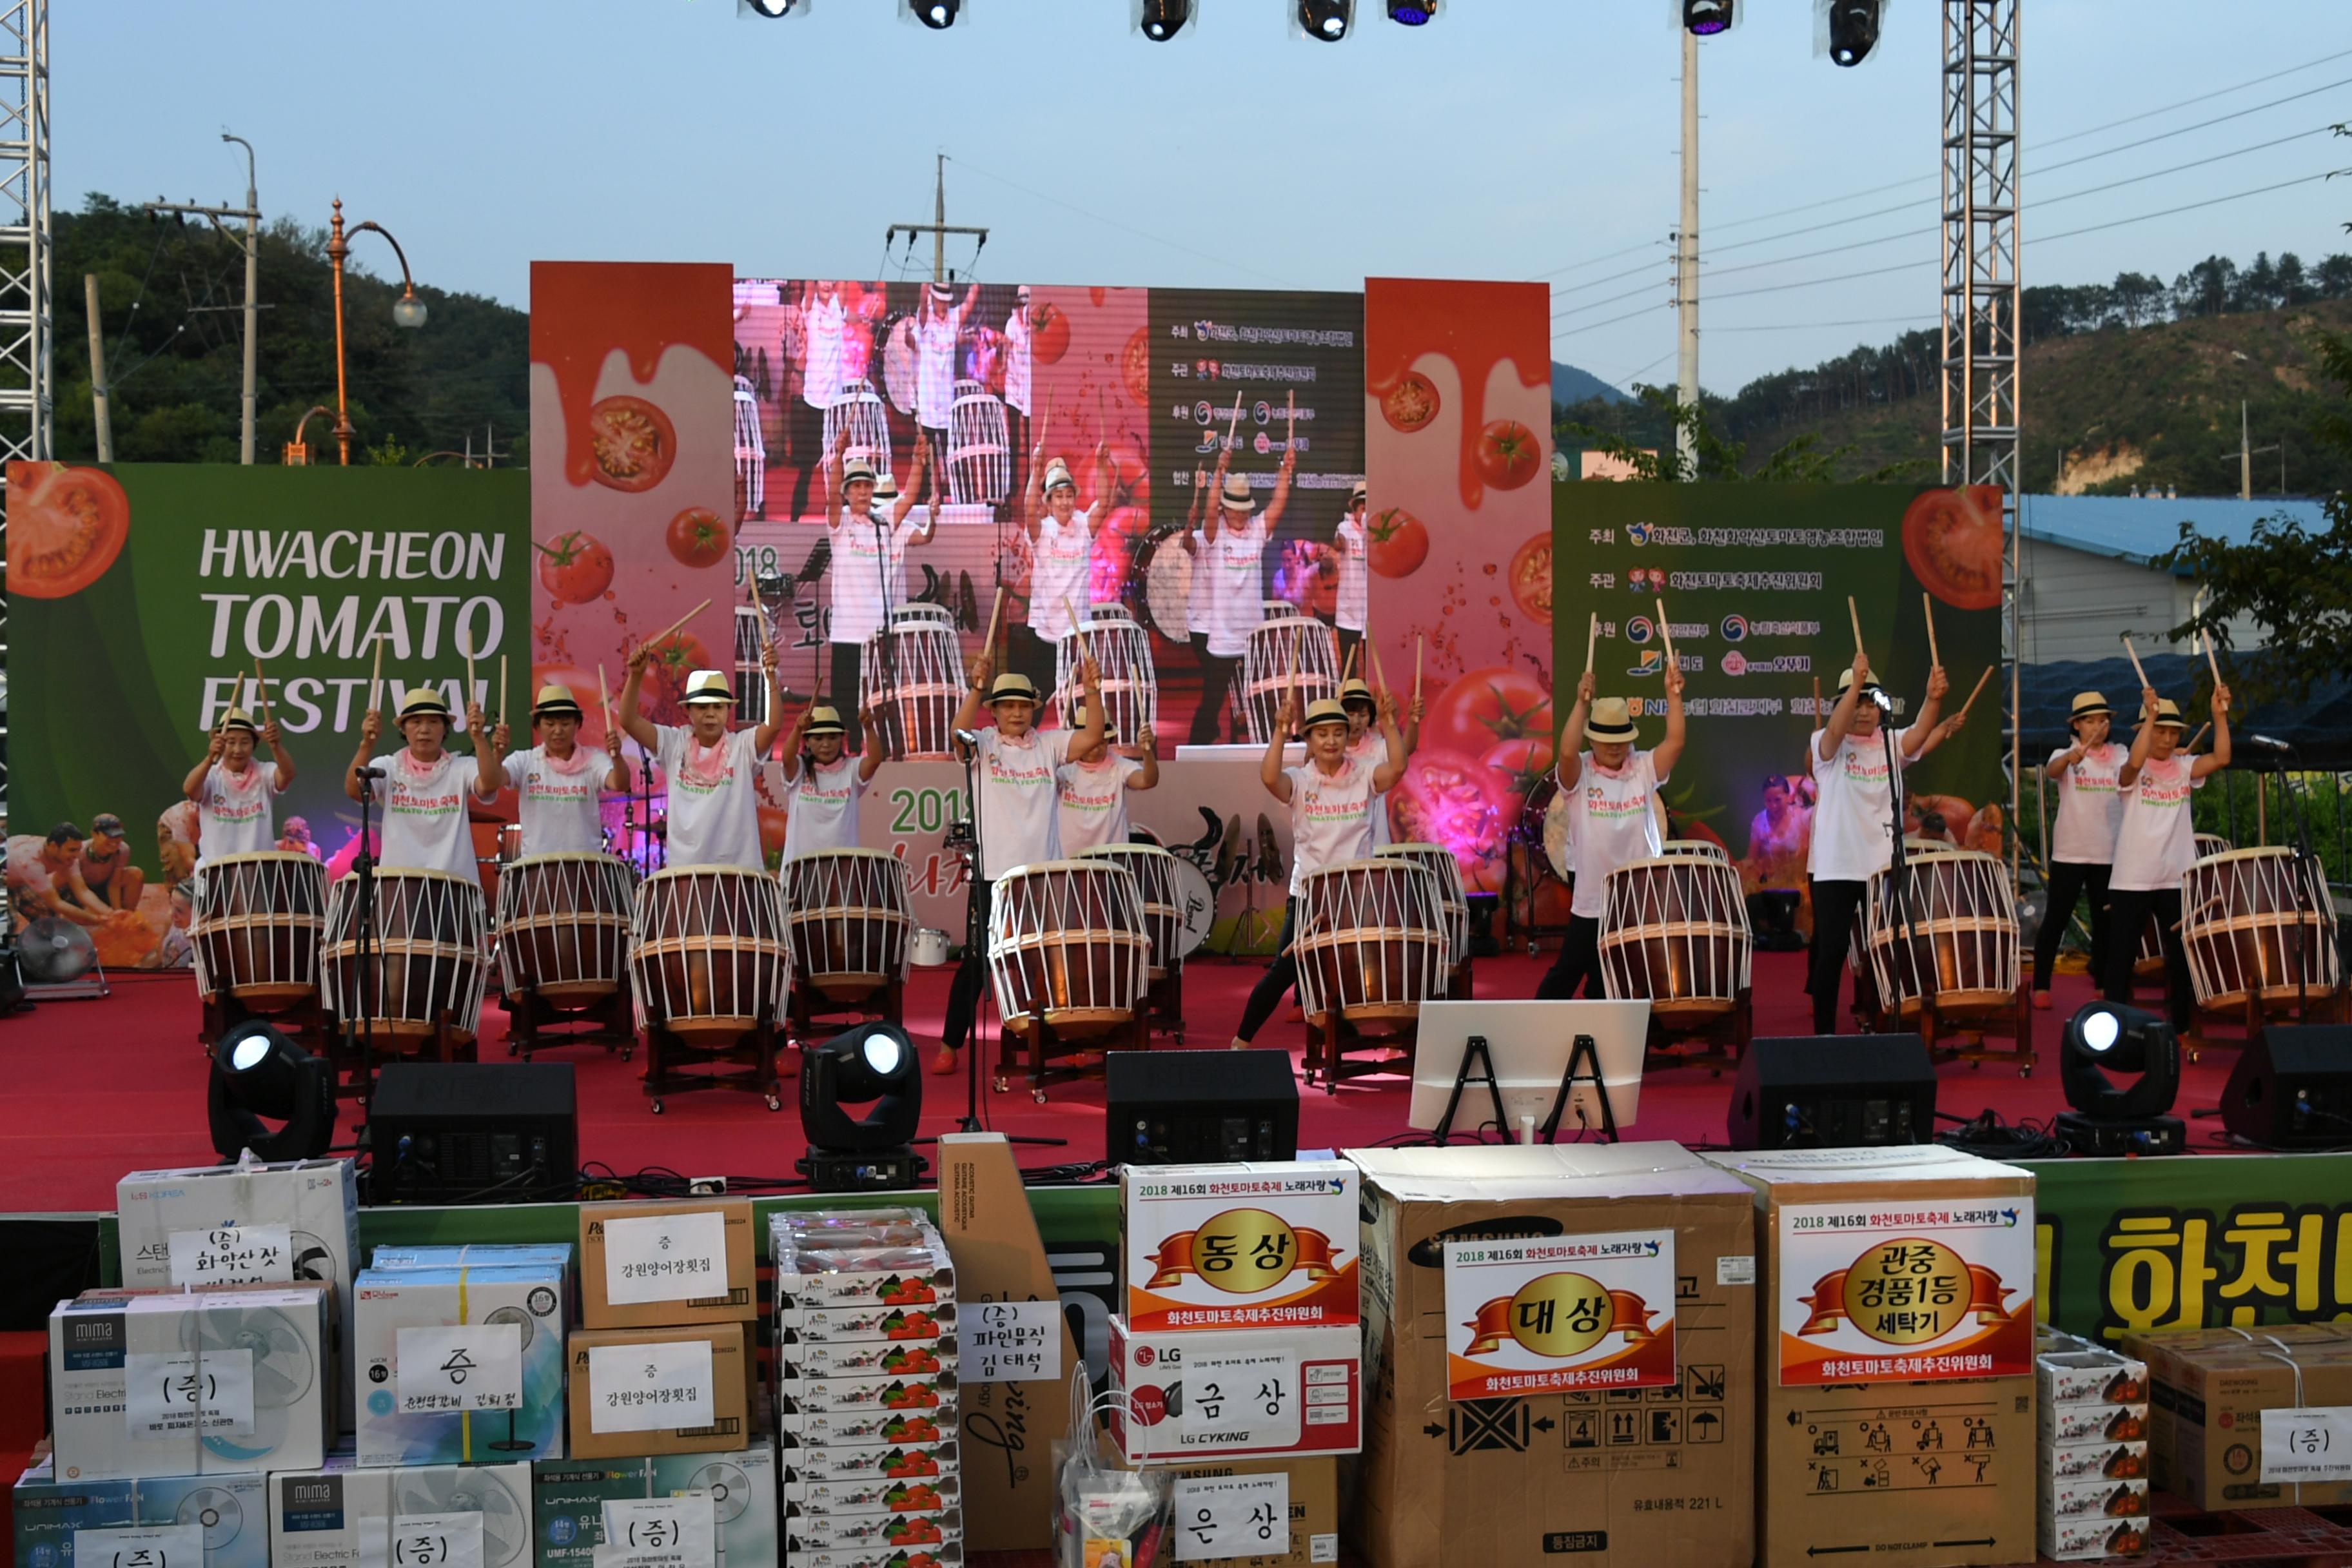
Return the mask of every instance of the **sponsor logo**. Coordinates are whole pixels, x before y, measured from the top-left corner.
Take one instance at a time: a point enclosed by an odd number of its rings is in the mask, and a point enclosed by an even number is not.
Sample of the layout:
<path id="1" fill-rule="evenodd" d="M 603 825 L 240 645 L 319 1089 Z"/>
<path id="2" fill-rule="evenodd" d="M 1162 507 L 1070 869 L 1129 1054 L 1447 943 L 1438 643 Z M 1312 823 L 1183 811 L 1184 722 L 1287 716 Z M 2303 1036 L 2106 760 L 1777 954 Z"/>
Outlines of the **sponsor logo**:
<path id="1" fill-rule="evenodd" d="M 1650 642 L 1655 634 L 1653 622 L 1647 616 L 1634 616 L 1625 623 L 1625 636 L 1629 641 L 1638 646 Z"/>
<path id="2" fill-rule="evenodd" d="M 1658 676 L 1662 674 L 1664 667 L 1663 653 L 1655 648 L 1641 652 L 1637 665 L 1628 668 L 1626 673 L 1629 677 L 1641 678 Z"/>
<path id="3" fill-rule="evenodd" d="M 1643 521 L 1636 521 L 1628 525 L 1625 531 L 1629 542 L 1637 547 L 1644 546 L 1650 542 L 1651 525 Z"/>
<path id="4" fill-rule="evenodd" d="M 1735 643 L 1744 640 L 1748 634 L 1749 627 L 1746 617 L 1735 614 L 1724 617 L 1720 625 L 1721 633 L 1725 640 Z"/>
<path id="5" fill-rule="evenodd" d="M 1723 673 L 1728 676 L 1743 676 L 1748 672 L 1748 665 L 1746 657 L 1736 648 L 1726 652 L 1721 658 L 1720 664 Z"/>

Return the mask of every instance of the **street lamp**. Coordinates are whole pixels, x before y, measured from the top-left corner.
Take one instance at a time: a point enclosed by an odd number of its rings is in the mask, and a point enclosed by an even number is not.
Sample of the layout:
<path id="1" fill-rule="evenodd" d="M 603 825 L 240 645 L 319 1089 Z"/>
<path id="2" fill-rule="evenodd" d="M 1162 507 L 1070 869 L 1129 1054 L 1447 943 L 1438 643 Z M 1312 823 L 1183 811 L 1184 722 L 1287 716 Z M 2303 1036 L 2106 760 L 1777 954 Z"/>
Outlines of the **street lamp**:
<path id="1" fill-rule="evenodd" d="M 328 255 L 331 264 L 335 321 L 337 399 L 335 432 L 341 466 L 348 466 L 352 428 L 347 411 L 343 289 L 345 261 L 350 250 L 340 196 L 334 199 Z M 404 293 L 392 309 L 395 325 L 409 330 L 422 329 L 427 318 L 427 307 L 416 295 L 404 250 L 387 229 L 371 220 L 351 226 L 349 235 L 369 230 L 382 235 L 393 247 L 403 271 Z"/>

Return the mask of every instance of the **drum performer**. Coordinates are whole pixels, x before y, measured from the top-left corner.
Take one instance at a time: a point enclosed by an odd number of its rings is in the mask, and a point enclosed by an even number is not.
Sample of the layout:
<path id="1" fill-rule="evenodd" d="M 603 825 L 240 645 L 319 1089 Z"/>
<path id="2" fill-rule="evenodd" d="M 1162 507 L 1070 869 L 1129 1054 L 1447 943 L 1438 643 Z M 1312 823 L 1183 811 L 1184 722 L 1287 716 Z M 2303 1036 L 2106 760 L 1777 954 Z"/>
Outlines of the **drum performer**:
<path id="1" fill-rule="evenodd" d="M 1039 703 L 1038 689 L 1027 677 L 1013 671 L 995 677 L 992 657 L 983 651 L 954 721 L 959 757 L 972 761 L 982 863 L 974 869 L 979 889 L 961 962 L 947 1004 L 943 1044 L 931 1070 L 943 1075 L 957 1070 L 958 1052 L 969 1037 L 982 982 L 992 882 L 1016 867 L 1062 858 L 1057 816 L 1055 771 L 1073 755 L 1090 756 L 1103 742 L 1099 668 L 1090 657 L 1081 661 L 1085 721 L 1076 730 L 1036 731 L 1034 724 Z M 974 731 L 983 690 L 994 719 L 993 728 L 978 731 L 970 743 L 960 737 Z"/>
<path id="2" fill-rule="evenodd" d="M 1227 705 L 1229 689 L 1248 648 L 1250 635 L 1264 616 L 1263 557 L 1286 510 L 1295 468 L 1295 451 L 1286 447 L 1273 495 L 1262 515 L 1257 513 L 1246 477 L 1229 473 L 1230 449 L 1222 453 L 1212 482 L 1219 500 L 1209 510 L 1195 550 L 1195 605 L 1204 591 L 1207 596 L 1207 635 L 1201 703 L 1189 735 L 1190 744 L 1213 743 L 1219 720 Z"/>
<path id="3" fill-rule="evenodd" d="M 1077 486 L 1064 459 L 1045 460 L 1047 419 L 1042 410 L 1036 420 L 1040 437 L 1031 454 L 1031 479 L 1024 501 L 1032 557 L 1026 625 L 1010 626 L 1011 667 L 1041 688 L 1055 678 L 1056 644 L 1072 631 L 1071 612 L 1083 613 L 1090 601 L 1094 537 L 1111 510 L 1108 501 L 1113 472 L 1106 443 L 1098 440 L 1095 449 L 1094 507 L 1082 510 L 1076 507 Z"/>
<path id="4" fill-rule="evenodd" d="M 789 857 L 859 847 L 857 804 L 883 762 L 885 751 L 872 710 L 859 710 L 865 749 L 855 762 L 844 754 L 845 724 L 836 708 L 814 704 L 801 711 L 786 741 L 784 759 L 780 765 L 788 820 L 783 855 Z"/>
<path id="5" fill-rule="evenodd" d="M 1574 849 L 1570 917 L 1559 953 L 1536 991 L 1538 999 L 1570 999 L 1587 988 L 1598 996 L 1601 981 L 1599 947 L 1608 875 L 1621 866 L 1664 853 L 1654 801 L 1686 744 L 1682 672 L 1669 668 L 1663 675 L 1667 704 L 1664 739 L 1650 752 L 1635 750 L 1637 731 L 1624 699 L 1595 699 L 1596 676 L 1587 669 L 1561 732 L 1556 774 L 1561 797 L 1567 799 Z"/>
<path id="6" fill-rule="evenodd" d="M 1375 767 L 1388 760 L 1387 742 L 1375 729 L 1379 705 L 1368 684 L 1358 677 L 1344 681 L 1340 689 L 1340 703 L 1349 714 L 1350 728 L 1348 756 Z M 1404 712 L 1402 731 L 1403 749 L 1401 761 L 1408 763 L 1417 748 L 1423 705 L 1416 697 Z M 1391 827 L 1385 805 L 1376 804 L 1374 814 L 1374 847 L 1391 843 Z"/>
<path id="7" fill-rule="evenodd" d="M 2137 935 L 2151 912 L 2156 918 L 2163 954 L 2168 1016 L 2176 1030 L 2186 1030 L 2191 1023 L 2191 988 L 2181 928 L 2181 879 L 2196 858 L 2190 799 L 2208 776 L 2229 765 L 2231 751 L 2228 721 L 2231 695 L 2227 686 L 2216 686 L 2210 702 L 2213 745 L 2208 753 L 2192 756 L 2181 749 L 2188 727 L 2176 704 L 2144 688 L 2142 722 L 2116 781 L 2123 801 L 2109 881 L 2109 920 L 2104 996 L 2110 1003 L 2130 1003 Z"/>
<path id="8" fill-rule="evenodd" d="M 979 300 L 980 285 L 971 284 L 961 304 L 956 303 L 952 287 L 934 282 L 926 286 L 911 324 L 917 356 L 917 419 L 921 430 L 941 453 L 949 450 L 948 434 L 953 395 L 955 351 L 963 326 Z"/>
<path id="9" fill-rule="evenodd" d="M 1003 331 L 1003 401 L 1006 406 L 1008 449 L 1015 455 L 1026 451 L 1034 383 L 1032 346 L 1032 303 L 1030 288 L 1024 284 L 1017 289 L 1015 308 L 1008 317 Z"/>
<path id="10" fill-rule="evenodd" d="M 1231 1048 L 1244 1050 L 1297 979 L 1297 963 L 1293 948 L 1298 899 L 1306 878 L 1316 871 L 1373 854 L 1372 822 L 1379 796 L 1392 788 L 1404 771 L 1402 737 L 1397 731 L 1397 701 L 1390 692 L 1381 700 L 1381 724 L 1390 760 L 1374 764 L 1348 757 L 1348 715 L 1338 702 L 1324 699 L 1310 704 L 1306 714 L 1307 762 L 1295 767 L 1284 767 L 1285 744 L 1297 714 L 1295 698 L 1286 695 L 1261 763 L 1261 781 L 1270 795 L 1290 808 L 1293 837 L 1292 872 L 1276 959 L 1252 990 Z"/>
<path id="11" fill-rule="evenodd" d="M 1862 908 L 1871 877 L 1891 864 L 1894 804 L 1900 779 L 1889 776 L 1885 739 L 1880 735 L 1883 695 L 1859 651 L 1851 668 L 1840 675 L 1838 698 L 1823 730 L 1814 732 L 1811 742 L 1816 795 L 1809 857 L 1813 919 L 1808 980 L 1816 1035 L 1836 1034 L 1837 994 L 1856 912 Z M 1937 710 L 1950 683 L 1941 665 L 1930 670 L 1925 700 L 1914 723 L 1892 733 L 1897 766 L 1919 760 L 1957 729 L 1957 722 L 1938 724 Z"/>
<path id="12" fill-rule="evenodd" d="M 1073 748 L 1070 757 L 1055 768 L 1060 858 L 1067 858 L 1087 849 L 1130 841 L 1130 826 L 1126 797 L 1129 791 L 1147 791 L 1157 785 L 1159 773 L 1155 732 L 1148 724 L 1139 730 L 1133 747 L 1119 746 L 1117 736 L 1107 730 L 1104 742 L 1090 756 Z M 1083 700 L 1074 707 L 1073 717 L 1084 726 L 1089 709 Z"/>
<path id="13" fill-rule="evenodd" d="M 500 766 L 506 780 L 518 789 L 521 856 L 603 853 L 605 846 L 598 803 L 600 791 L 626 794 L 630 786 L 618 730 L 608 731 L 601 756 L 576 743 L 583 712 L 569 689 L 558 683 L 540 689 L 530 717 L 538 745 L 505 755 Z"/>
<path id="14" fill-rule="evenodd" d="M 1324 563 L 1338 574 L 1335 612 L 1339 658 L 1344 669 L 1364 637 L 1369 601 L 1368 543 L 1365 517 L 1367 486 L 1360 480 L 1351 489 L 1342 519 L 1336 527 L 1332 543 L 1323 549 Z M 1407 730 L 1409 751 L 1412 731 Z"/>
<path id="15" fill-rule="evenodd" d="M 345 795 L 355 802 L 372 796 L 383 806 L 377 864 L 386 869 L 415 868 L 446 873 L 478 886 L 477 858 L 468 824 L 467 796 L 488 803 L 506 782 L 499 760 L 508 740 L 505 722 L 488 731 L 488 745 L 477 755 L 456 754 L 446 748 L 451 711 L 437 693 L 428 689 L 415 689 L 404 695 L 398 721 L 407 743 L 402 750 L 369 760 L 380 732 L 381 713 L 372 707 L 362 720 L 360 743 L 345 782 Z M 487 729 L 479 703 L 467 704 L 468 733 L 482 738 Z M 362 779 L 358 770 L 372 765 L 383 772 L 380 779 Z"/>
<path id="16" fill-rule="evenodd" d="M 907 489 L 881 510 L 875 470 L 864 458 L 843 461 L 848 431 L 841 431 L 827 464 L 828 511 L 831 546 L 830 691 L 836 703 L 859 701 L 862 645 L 877 631 L 887 627 L 891 609 L 906 602 L 906 553 L 912 545 L 928 545 L 935 532 L 940 509 L 931 506 L 920 526 L 908 518 L 922 488 L 931 455 L 928 441 L 918 440 Z"/>
<path id="17" fill-rule="evenodd" d="M 767 721 L 730 732 L 729 721 L 735 700 L 725 673 L 709 668 L 690 673 L 684 698 L 688 726 L 657 725 L 639 714 L 640 690 L 651 647 L 642 642 L 631 650 L 617 709 L 622 730 L 656 755 L 667 782 L 667 864 L 674 868 L 718 864 L 761 871 L 765 866 L 757 818 L 756 773 L 780 731 L 776 718 L 783 707 L 774 646 L 762 648 L 761 663 L 768 688 Z"/>
<path id="18" fill-rule="evenodd" d="M 2109 882 L 2123 806 L 2117 780 L 2128 750 L 2111 741 L 2112 709 L 2100 692 L 2087 691 L 2074 697 L 2070 720 L 2073 744 L 2052 753 L 2044 771 L 2058 783 L 2059 803 L 2053 836 L 2047 904 L 2034 946 L 2031 1004 L 2038 1010 L 2051 1007 L 2050 974 L 2060 942 L 2083 895 L 2088 893 L 2092 975 L 2102 987 L 2107 980 L 2106 957 L 2110 931 Z"/>
<path id="19" fill-rule="evenodd" d="M 262 852 L 275 847 L 272 802 L 291 785 L 297 772 L 275 721 L 257 726 L 250 715 L 233 707 L 224 716 L 211 736 L 205 757 L 188 772 L 183 792 L 197 811 L 202 860 L 229 855 Z M 275 766 L 267 770 L 255 766 L 256 742 L 268 745 Z"/>

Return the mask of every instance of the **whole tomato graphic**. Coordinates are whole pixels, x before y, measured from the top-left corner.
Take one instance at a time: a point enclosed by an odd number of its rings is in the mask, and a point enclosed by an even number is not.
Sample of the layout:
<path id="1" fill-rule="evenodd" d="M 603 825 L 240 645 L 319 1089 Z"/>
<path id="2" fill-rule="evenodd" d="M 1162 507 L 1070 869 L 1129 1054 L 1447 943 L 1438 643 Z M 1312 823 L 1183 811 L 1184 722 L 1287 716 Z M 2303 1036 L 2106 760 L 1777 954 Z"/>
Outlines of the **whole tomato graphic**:
<path id="1" fill-rule="evenodd" d="M 1150 351 L 1148 329 L 1139 328 L 1128 339 L 1121 352 L 1121 375 L 1129 401 L 1138 408 L 1148 407 L 1150 401 L 1149 374 L 1150 360 Z"/>
<path id="2" fill-rule="evenodd" d="M 631 493 L 650 489 L 666 477 L 677 456 L 677 437 L 670 419 L 660 408 L 641 397 L 620 395 L 599 400 L 589 411 L 589 429 L 595 480 L 611 488 Z"/>
<path id="3" fill-rule="evenodd" d="M 763 859 L 772 859 L 781 855 L 785 847 L 789 817 L 788 812 L 765 806 L 755 807 Z"/>
<path id="4" fill-rule="evenodd" d="M 1440 410 L 1441 401 L 1437 389 L 1428 378 L 1417 372 L 1408 371 L 1381 395 L 1381 406 L 1383 416 L 1393 428 L 1405 433 L 1412 433 L 1424 427 L 1435 418 Z"/>
<path id="5" fill-rule="evenodd" d="M 1552 622 L 1552 542 L 1549 531 L 1531 537 L 1520 545 L 1508 564 L 1508 583 L 1513 600 L 1521 613 L 1547 626 Z"/>
<path id="6" fill-rule="evenodd" d="M 8 528 L 7 592 L 27 597 L 51 599 L 72 595 L 91 584 L 113 564 L 127 537 L 131 505 L 119 481 L 101 469 L 51 464 L 16 464 L 6 510 Z"/>
<path id="7" fill-rule="evenodd" d="M 1051 364 L 1060 362 L 1067 352 L 1071 339 L 1070 322 L 1066 314 L 1051 302 L 1034 306 L 1032 312 L 1031 353 L 1034 363 Z"/>
<path id="8" fill-rule="evenodd" d="M 575 530 L 536 548 L 541 553 L 537 573 L 541 585 L 555 600 L 576 605 L 587 605 L 600 598 L 610 586 L 614 572 L 614 561 L 610 550 L 594 537 Z"/>
<path id="9" fill-rule="evenodd" d="M 1540 443 L 1535 432 L 1519 420 L 1505 418 L 1490 421 L 1480 430 L 1475 451 L 1476 467 L 1486 483 L 1498 489 L 1513 489 L 1527 484 L 1535 475 L 1540 463 Z"/>
<path id="10" fill-rule="evenodd" d="M 712 509 L 694 506 L 679 511 L 667 525 L 665 542 L 671 556 L 681 564 L 694 569 L 712 566 L 728 558 L 731 542 L 730 531 Z"/>
<path id="11" fill-rule="evenodd" d="M 1422 733 L 1422 745 L 1477 758 L 1500 742 L 1526 738 L 1550 740 L 1557 732 L 1550 697 L 1534 675 L 1512 667 L 1492 667 L 1468 672 L 1446 688 L 1429 706 Z"/>
<path id="12" fill-rule="evenodd" d="M 1394 791 L 1391 805 L 1396 841 L 1442 844 L 1454 853 L 1468 891 L 1496 892 L 1502 886 L 1506 838 L 1517 812 L 1506 777 L 1474 756 L 1433 748 L 1416 753 Z"/>
<path id="13" fill-rule="evenodd" d="M 1401 508 L 1389 508 L 1373 514 L 1367 521 L 1367 563 L 1372 572 L 1384 577 L 1400 578 L 1411 575 L 1422 566 L 1427 558 L 1430 542 L 1427 528 L 1415 516 Z"/>
<path id="14" fill-rule="evenodd" d="M 2000 493 L 1996 486 L 1979 486 L 1922 492 L 1907 507 L 1901 529 L 1906 560 L 1924 587 L 1937 599 L 1960 609 L 1990 609 L 2000 605 L 2004 546 Z"/>
<path id="15" fill-rule="evenodd" d="M 1500 742 L 1487 750 L 1480 759 L 1485 766 L 1504 777 L 1514 797 L 1523 802 L 1549 775 L 1554 767 L 1555 736 L 1529 734 Z"/>
<path id="16" fill-rule="evenodd" d="M 647 667 L 649 676 L 657 696 L 673 704 L 682 704 L 688 681 L 694 670 L 715 668 L 709 653 L 700 639 L 690 633 L 680 631 L 671 633 L 654 645 Z"/>

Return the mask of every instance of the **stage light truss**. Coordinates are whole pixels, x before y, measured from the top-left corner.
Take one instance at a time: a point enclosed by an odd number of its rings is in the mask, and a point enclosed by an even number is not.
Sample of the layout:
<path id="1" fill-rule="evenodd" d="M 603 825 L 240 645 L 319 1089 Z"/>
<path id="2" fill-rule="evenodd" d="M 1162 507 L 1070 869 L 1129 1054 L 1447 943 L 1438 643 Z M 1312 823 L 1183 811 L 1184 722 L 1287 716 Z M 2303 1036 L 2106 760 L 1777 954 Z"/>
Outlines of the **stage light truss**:
<path id="1" fill-rule="evenodd" d="M 47 0 L 0 0 L 0 461 L 41 459 L 52 456 L 52 262 Z M 0 813 L 5 813 L 7 795 L 5 697 L 8 635 L 5 595 L 0 593 Z M 6 540 L 4 516 L 0 518 L 0 571 L 5 571 Z M 0 506 L 5 506 L 5 474 L 0 474 Z"/>

